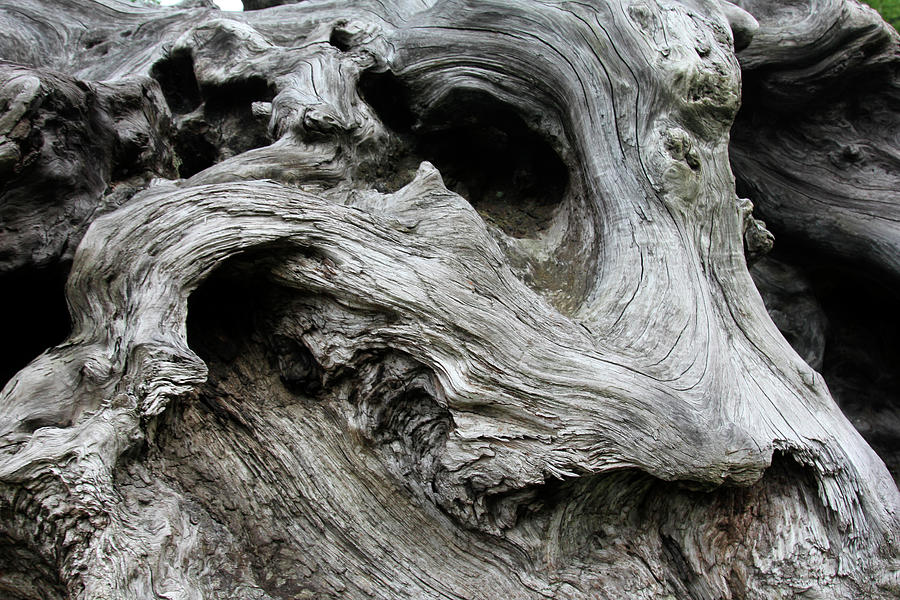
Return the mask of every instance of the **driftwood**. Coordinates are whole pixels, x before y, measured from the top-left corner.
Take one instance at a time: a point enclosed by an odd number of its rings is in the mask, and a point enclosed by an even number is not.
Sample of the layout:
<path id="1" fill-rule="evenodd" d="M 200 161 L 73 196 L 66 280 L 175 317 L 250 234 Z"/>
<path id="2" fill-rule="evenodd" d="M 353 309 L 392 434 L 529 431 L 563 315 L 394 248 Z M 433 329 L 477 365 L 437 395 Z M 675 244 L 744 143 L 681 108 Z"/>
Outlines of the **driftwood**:
<path id="1" fill-rule="evenodd" d="M 833 400 L 828 388 L 895 470 L 898 433 L 895 298 L 900 285 L 898 34 L 853 0 L 801 3 L 701 0 L 637 2 L 465 1 L 247 2 L 248 13 L 222 13 L 201 2 L 170 9 L 114 0 L 0 1 L 0 176 L 2 180 L 0 263 L 9 332 L 0 407 L 0 596 L 23 599 L 80 598 L 891 598 L 900 593 L 900 493 L 890 472 Z M 854 351 L 885 372 L 878 382 L 832 366 Z"/>

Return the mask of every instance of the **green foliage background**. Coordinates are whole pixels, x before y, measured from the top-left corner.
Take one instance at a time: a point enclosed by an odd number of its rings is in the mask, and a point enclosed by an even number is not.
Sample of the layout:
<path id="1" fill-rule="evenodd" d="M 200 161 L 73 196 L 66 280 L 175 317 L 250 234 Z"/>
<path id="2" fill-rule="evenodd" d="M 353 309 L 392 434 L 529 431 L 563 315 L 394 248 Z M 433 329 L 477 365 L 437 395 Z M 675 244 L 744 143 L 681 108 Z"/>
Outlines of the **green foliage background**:
<path id="1" fill-rule="evenodd" d="M 893 25 L 895 28 L 900 29 L 900 0 L 865 0 L 867 4 L 878 10 L 885 20 Z"/>

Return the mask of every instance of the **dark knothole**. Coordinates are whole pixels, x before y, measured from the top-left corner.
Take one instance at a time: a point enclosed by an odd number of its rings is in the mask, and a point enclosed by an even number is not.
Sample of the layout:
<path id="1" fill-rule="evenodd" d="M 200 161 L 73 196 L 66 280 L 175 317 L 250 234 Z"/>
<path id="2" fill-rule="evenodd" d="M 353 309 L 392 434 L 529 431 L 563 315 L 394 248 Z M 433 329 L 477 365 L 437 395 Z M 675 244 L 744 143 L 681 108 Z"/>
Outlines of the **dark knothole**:
<path id="1" fill-rule="evenodd" d="M 270 360 L 277 366 L 280 380 L 287 389 L 293 393 L 308 396 L 315 396 L 322 388 L 322 377 L 321 368 L 310 351 L 303 344 L 296 340 L 285 336 L 275 336 L 272 345 L 272 352 Z"/>
<path id="2" fill-rule="evenodd" d="M 370 105 L 385 125 L 399 135 L 410 149 L 411 157 L 404 157 L 407 165 L 423 160 L 433 163 L 440 171 L 448 188 L 466 198 L 486 219 L 514 237 L 531 237 L 549 226 L 555 211 L 561 203 L 569 182 L 568 170 L 558 154 L 547 140 L 529 126 L 515 108 L 480 90 L 460 89 L 450 93 L 435 105 L 427 108 L 418 115 L 413 111 L 413 92 L 391 73 L 364 73 L 360 81 L 360 94 Z"/>
<path id="3" fill-rule="evenodd" d="M 4 329 L 7 343 L 3 345 L 3 357 L 0 361 L 0 386 L 4 385 L 20 370 L 45 350 L 64 341 L 72 328 L 64 293 L 66 277 L 65 268 L 50 268 L 21 270 L 0 276 L 0 287 L 3 291 L 0 309 L 5 320 Z"/>
<path id="4" fill-rule="evenodd" d="M 180 162 L 179 175 L 184 178 L 190 177 L 224 159 L 270 143 L 267 120 L 259 118 L 253 114 L 252 106 L 254 102 L 269 102 L 274 98 L 275 90 L 264 78 L 250 77 L 218 86 L 206 86 L 199 89 L 203 100 L 201 114 L 196 113 L 176 118 L 176 133 L 174 146 Z"/>
<path id="5" fill-rule="evenodd" d="M 269 144 L 268 123 L 253 114 L 252 106 L 254 102 L 272 102 L 276 89 L 262 77 L 253 76 L 216 86 L 201 86 L 195 77 L 193 59 L 188 51 L 176 51 L 154 64 L 150 73 L 159 83 L 167 103 L 174 116 L 175 131 L 174 148 L 178 158 L 179 176 L 185 178 L 190 177 L 225 158 Z"/>
<path id="6" fill-rule="evenodd" d="M 900 359 L 900 316 L 897 311 L 900 301 L 900 295 L 880 278 L 866 275 L 865 271 L 848 267 L 811 269 L 814 292 L 824 308 L 828 323 L 822 374 L 841 409 L 866 440 L 885 462 L 896 481 L 900 481 Z"/>
<path id="7" fill-rule="evenodd" d="M 257 102 L 271 102 L 275 97 L 276 89 L 261 77 L 250 77 L 231 81 L 226 84 L 214 87 L 203 87 L 202 92 L 205 99 L 204 110 L 205 121 L 217 135 L 216 145 L 220 148 L 221 159 L 231 155 L 236 155 L 271 143 L 268 131 L 268 119 L 259 117 L 253 114 L 252 105 Z"/>
<path id="8" fill-rule="evenodd" d="M 209 123 L 202 120 L 184 122 L 175 135 L 174 148 L 179 161 L 178 168 L 179 177 L 188 178 L 218 162 L 219 154 L 215 132 L 211 131 Z"/>
<path id="9" fill-rule="evenodd" d="M 175 150 L 180 162 L 178 175 L 186 179 L 224 159 L 270 143 L 267 120 L 259 118 L 253 114 L 252 107 L 253 102 L 269 102 L 274 98 L 275 90 L 264 78 L 250 77 L 220 86 L 200 88 L 204 100 L 202 114 L 195 113 L 176 118 Z"/>
<path id="10" fill-rule="evenodd" d="M 69 597 L 64 584 L 60 579 L 58 569 L 20 539 L 15 539 L 6 534 L 0 534 L 0 596 L 5 600 L 62 600 Z M 7 523 L 13 523 L 17 517 L 8 508 L 0 510 L 0 521 Z"/>

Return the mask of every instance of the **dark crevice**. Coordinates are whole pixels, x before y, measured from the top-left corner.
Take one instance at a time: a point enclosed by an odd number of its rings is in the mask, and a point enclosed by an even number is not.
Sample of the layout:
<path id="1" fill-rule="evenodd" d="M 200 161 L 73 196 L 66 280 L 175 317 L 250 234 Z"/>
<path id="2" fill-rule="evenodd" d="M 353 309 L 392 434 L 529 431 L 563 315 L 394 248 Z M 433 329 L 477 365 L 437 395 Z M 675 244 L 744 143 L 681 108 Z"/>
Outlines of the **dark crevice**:
<path id="1" fill-rule="evenodd" d="M 89 38 L 85 43 L 85 49 L 91 49 L 102 43 L 106 41 L 105 37 L 100 36 L 98 37 Z"/>
<path id="2" fill-rule="evenodd" d="M 66 270 L 61 267 L 18 271 L 0 276 L 0 287 L 3 291 L 0 307 L 5 322 L 3 327 L 6 342 L 3 346 L 2 369 L 0 373 L 0 386 L 4 385 L 20 370 L 45 350 L 64 341 L 72 328 L 64 293 L 66 277 Z"/>
<path id="3" fill-rule="evenodd" d="M 177 131 L 174 142 L 174 148 L 180 162 L 178 169 L 179 177 L 188 178 L 218 162 L 219 149 L 216 145 L 214 136 L 210 129 L 209 124 L 203 121 L 187 121 Z"/>
<path id="4" fill-rule="evenodd" d="M 205 99 L 203 119 L 198 123 L 208 128 L 207 137 L 218 150 L 213 162 L 270 144 L 271 140 L 268 131 L 268 120 L 253 115 L 252 106 L 254 102 L 272 102 L 276 92 L 275 88 L 264 79 L 259 77 L 249 77 L 245 79 L 232 81 L 225 85 L 214 87 L 204 87 L 202 91 Z"/>
<path id="5" fill-rule="evenodd" d="M 281 382 L 287 389 L 293 393 L 305 396 L 315 396 L 322 388 L 322 371 L 311 352 L 300 342 L 287 336 L 277 335 L 273 338 L 272 351 L 269 359 L 277 368 Z"/>
<path id="6" fill-rule="evenodd" d="M 417 115 L 414 111 L 413 92 L 391 73 L 365 73 L 360 80 L 360 92 L 386 126 L 407 142 L 414 164 L 423 159 L 433 163 L 441 173 L 447 187 L 468 200 L 484 218 L 513 237 L 530 237 L 548 227 L 565 194 L 569 181 L 568 169 L 550 143 L 527 124 L 515 108 L 480 90 L 457 89 Z"/>
<path id="7" fill-rule="evenodd" d="M 329 44 L 343 52 L 347 52 L 352 46 L 352 35 L 344 29 L 339 28 L 335 28 L 332 32 L 329 38 Z"/>
<path id="8" fill-rule="evenodd" d="M 271 102 L 275 95 L 276 89 L 265 78 L 253 76 L 216 86 L 201 86 L 195 77 L 193 60 L 188 51 L 178 51 L 157 62 L 151 70 L 151 75 L 159 82 L 168 105 L 175 117 L 175 130 L 174 147 L 181 177 L 190 177 L 224 159 L 270 143 L 266 121 L 255 116 L 252 109 L 253 102 Z"/>
<path id="9" fill-rule="evenodd" d="M 7 600 L 61 600 L 69 597 L 55 567 L 21 541 L 12 539 L 6 535 L 0 535 L 0 598 Z M 0 517 L 9 522 L 16 518 L 4 511 Z"/>
<path id="10" fill-rule="evenodd" d="M 810 354 L 809 348 L 795 346 L 801 341 L 794 330 L 809 322 L 810 307 L 815 306 L 824 316 L 824 347 L 820 347 L 821 371 L 831 393 L 844 413 L 885 462 L 896 481 L 900 481 L 900 371 L 897 367 L 900 361 L 900 294 L 891 280 L 864 265 L 830 257 L 826 259 L 814 250 L 790 243 L 787 237 L 775 235 L 779 241 L 771 258 L 797 270 L 807 282 L 792 297 L 770 292 L 762 294 L 768 309 L 788 340 L 802 354 Z"/>
<path id="11" fill-rule="evenodd" d="M 261 352 L 260 359 L 265 361 L 286 389 L 293 394 L 309 398 L 314 397 L 323 387 L 322 371 L 311 352 L 298 340 L 275 331 L 275 324 L 297 292 L 287 291 L 267 279 L 265 274 L 270 271 L 274 257 L 282 255 L 278 249 L 252 251 L 221 264 L 189 298 L 187 326 L 188 344 L 208 365 L 212 384 L 232 369 L 235 362 L 253 352 Z"/>
<path id="12" fill-rule="evenodd" d="M 240 80 L 234 80 L 224 85 L 219 86 L 202 88 L 202 95 L 206 100 L 205 112 L 212 117 L 218 115 L 236 112 L 249 114 L 251 104 L 257 101 L 272 102 L 276 92 L 275 88 L 262 77 L 251 76 Z"/>
<path id="13" fill-rule="evenodd" d="M 411 109 L 411 93 L 407 86 L 402 83 L 400 79 L 390 72 L 379 73 L 371 71 L 366 71 L 360 76 L 359 87 L 360 95 L 372 108 L 381 120 L 387 127 L 400 134 L 410 133 L 415 122 L 415 116 Z"/>
<path id="14" fill-rule="evenodd" d="M 463 90 L 449 95 L 438 105 L 428 112 L 419 133 L 418 152 L 438 167 L 448 187 L 467 199 L 477 210 L 513 237 L 526 237 L 548 226 L 556 208 L 561 202 L 568 183 L 568 171 L 559 156 L 541 136 L 531 130 L 513 108 L 484 93 Z"/>
<path id="15" fill-rule="evenodd" d="M 900 359 L 900 294 L 884 285 L 882 281 L 867 276 L 858 269 L 830 268 L 812 268 L 810 272 L 814 293 L 821 303 L 828 318 L 828 324 L 822 374 L 841 409 L 866 440 L 885 462 L 896 481 L 900 481 Z"/>
<path id="16" fill-rule="evenodd" d="M 266 269 L 253 269 L 250 263 L 236 258 L 220 266 L 191 294 L 188 304 L 187 333 L 188 343 L 192 350 L 212 368 L 215 364 L 230 364 L 238 358 L 245 347 L 250 344 L 267 300 L 266 290 L 272 287 L 258 273 Z"/>
<path id="17" fill-rule="evenodd" d="M 199 107 L 202 102 L 199 86 L 194 73 L 192 57 L 188 51 L 176 51 L 154 64 L 150 72 L 151 76 L 158 81 L 170 110 L 176 114 L 184 114 L 189 113 Z"/>

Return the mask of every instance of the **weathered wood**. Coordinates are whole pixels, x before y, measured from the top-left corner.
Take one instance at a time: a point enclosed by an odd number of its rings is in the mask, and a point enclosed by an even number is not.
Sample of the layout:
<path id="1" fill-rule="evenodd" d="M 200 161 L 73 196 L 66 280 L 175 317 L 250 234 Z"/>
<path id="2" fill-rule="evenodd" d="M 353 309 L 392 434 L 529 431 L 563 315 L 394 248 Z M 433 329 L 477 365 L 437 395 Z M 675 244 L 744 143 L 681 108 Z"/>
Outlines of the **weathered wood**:
<path id="1" fill-rule="evenodd" d="M 805 348 L 804 358 L 812 354 L 841 408 L 886 461 L 896 480 L 900 480 L 900 373 L 895 366 L 900 358 L 900 320 L 894 307 L 900 299 L 900 234 L 898 204 L 900 189 L 900 129 L 898 125 L 900 36 L 871 9 L 856 3 L 822 2 L 807 6 L 772 3 L 746 5 L 759 18 L 760 28 L 752 45 L 739 54 L 744 77 L 743 106 L 732 132 L 730 152 L 739 192 L 753 199 L 758 213 L 777 236 L 774 265 L 759 264 L 757 280 L 767 305 L 776 310 L 776 323 Z M 766 280 L 776 273 L 790 273 L 795 282 L 773 288 Z"/>
<path id="2" fill-rule="evenodd" d="M 756 19 L 729 2 L 305 2 L 242 13 L 137 6 L 113 0 L 0 3 L 0 24 L 13 34 L 0 41 L 4 106 L 0 127 L 6 200 L 3 274 L 51 264 L 69 272 L 67 294 L 72 332 L 13 376 L 0 394 L 0 589 L 12 598 L 664 598 L 891 597 L 900 591 L 897 575 L 900 494 L 888 470 L 834 403 L 821 376 L 794 351 L 773 323 L 747 269 L 745 251 L 755 259 L 771 246 L 771 236 L 736 193 L 729 158 L 729 132 L 742 99 L 736 44 L 748 71 L 781 58 L 766 21 L 772 5 L 747 6 L 761 15 L 763 50 L 755 49 Z M 753 164 L 786 149 L 751 149 L 738 134 L 732 144 L 735 168 L 766 204 L 771 188 Z M 797 74 L 760 80 L 792 99 L 813 89 Z M 791 282 L 762 262 L 758 279 L 787 294 Z M 805 336 L 807 361 L 822 359 L 815 333 Z M 839 65 L 844 46 L 835 44 L 822 55 Z M 876 230 L 870 239 L 896 243 L 895 233 Z M 883 52 L 898 41 L 878 29 Z M 41 173 L 63 181 L 50 188 Z"/>
<path id="3" fill-rule="evenodd" d="M 740 54 L 745 78 L 744 108 L 732 135 L 731 157 L 740 186 L 753 198 L 759 211 L 773 228 L 823 255 L 849 257 L 896 280 L 900 272 L 900 204 L 896 201 L 900 184 L 900 127 L 896 116 L 900 95 L 900 34 L 880 19 L 873 9 L 852 2 L 824 2 L 808 10 L 789 9 L 787 5 L 763 14 L 761 29 L 752 46 Z"/>

